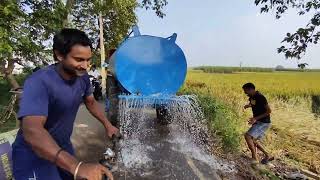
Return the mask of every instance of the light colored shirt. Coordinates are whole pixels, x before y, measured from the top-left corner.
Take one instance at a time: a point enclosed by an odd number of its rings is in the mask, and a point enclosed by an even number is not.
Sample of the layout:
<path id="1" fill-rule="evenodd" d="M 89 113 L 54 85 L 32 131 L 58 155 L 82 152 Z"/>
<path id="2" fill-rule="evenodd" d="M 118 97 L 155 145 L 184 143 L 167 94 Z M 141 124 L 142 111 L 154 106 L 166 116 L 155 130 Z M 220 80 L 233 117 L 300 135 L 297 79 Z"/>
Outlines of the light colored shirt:
<path id="1" fill-rule="evenodd" d="M 98 70 L 93 70 L 95 71 L 91 70 L 87 73 L 97 79 L 99 78 L 100 74 Z"/>

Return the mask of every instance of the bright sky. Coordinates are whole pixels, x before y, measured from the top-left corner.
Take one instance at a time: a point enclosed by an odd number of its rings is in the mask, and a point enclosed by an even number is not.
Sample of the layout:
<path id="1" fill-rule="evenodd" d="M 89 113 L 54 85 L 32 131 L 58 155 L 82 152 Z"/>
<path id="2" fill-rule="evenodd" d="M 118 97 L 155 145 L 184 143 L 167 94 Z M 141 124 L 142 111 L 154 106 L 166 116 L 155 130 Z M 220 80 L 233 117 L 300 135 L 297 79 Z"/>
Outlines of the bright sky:
<path id="1" fill-rule="evenodd" d="M 283 54 L 277 54 L 277 48 L 281 46 L 281 42 L 285 36 L 287 32 L 294 32 L 298 27 L 302 27 L 307 24 L 309 15 L 305 16 L 298 16 L 295 11 L 291 11 L 279 20 L 276 20 L 274 14 L 260 14 L 260 8 L 254 5 L 254 0 L 232 0 L 228 1 L 214 0 L 203 0 L 199 1 L 181 0 L 167 0 L 170 2 L 165 9 L 166 16 L 162 19 L 158 18 L 153 11 L 146 11 L 139 8 L 138 13 L 140 32 L 144 34 L 166 37 L 170 36 L 174 32 L 178 33 L 177 43 L 184 51 L 189 67 L 203 65 L 232 66 L 239 66 L 240 62 L 245 66 L 274 67 L 278 65 L 282 65 L 286 67 L 297 67 L 297 60 L 286 60 Z M 320 68 L 320 52 L 319 50 L 320 44 L 309 47 L 301 62 L 309 63 L 311 68 Z"/>

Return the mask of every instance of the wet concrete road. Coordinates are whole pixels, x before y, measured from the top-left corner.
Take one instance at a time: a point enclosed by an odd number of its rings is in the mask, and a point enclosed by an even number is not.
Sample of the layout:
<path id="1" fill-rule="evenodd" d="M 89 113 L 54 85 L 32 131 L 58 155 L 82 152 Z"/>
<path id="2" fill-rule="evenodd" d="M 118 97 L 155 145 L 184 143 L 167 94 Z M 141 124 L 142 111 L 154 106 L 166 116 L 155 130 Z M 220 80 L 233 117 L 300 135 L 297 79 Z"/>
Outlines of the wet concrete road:
<path id="1" fill-rule="evenodd" d="M 78 112 L 74 126 L 73 132 L 71 140 L 77 156 L 80 160 L 87 162 L 97 162 L 104 156 L 102 156 L 108 146 L 110 146 L 110 142 L 107 137 L 105 130 L 101 123 L 92 116 L 88 111 L 84 105 L 81 105 Z"/>
<path id="2" fill-rule="evenodd" d="M 124 163 L 124 166 L 119 165 L 119 171 L 115 173 L 115 179 L 170 179 L 187 180 L 220 179 L 216 172 L 217 169 L 224 169 L 223 165 L 214 160 L 210 160 L 210 157 L 203 154 L 188 141 L 188 135 L 181 135 L 179 128 L 173 125 L 167 126 L 159 125 L 156 121 L 155 113 L 150 112 L 150 119 L 143 129 L 143 136 L 123 140 L 120 145 L 120 150 L 119 157 L 120 164 Z M 72 141 L 78 158 L 86 162 L 98 162 L 102 157 L 103 153 L 110 144 L 105 134 L 105 131 L 100 123 L 91 116 L 84 106 L 81 106 L 76 119 Z"/>

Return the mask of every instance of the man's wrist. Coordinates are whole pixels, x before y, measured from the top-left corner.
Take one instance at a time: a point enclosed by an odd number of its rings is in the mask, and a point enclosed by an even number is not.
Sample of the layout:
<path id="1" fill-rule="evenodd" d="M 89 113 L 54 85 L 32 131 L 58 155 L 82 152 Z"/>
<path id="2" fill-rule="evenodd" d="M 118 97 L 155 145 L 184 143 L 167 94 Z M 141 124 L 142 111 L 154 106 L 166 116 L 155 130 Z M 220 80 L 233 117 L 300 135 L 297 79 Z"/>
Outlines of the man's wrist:
<path id="1" fill-rule="evenodd" d="M 78 161 L 71 163 L 69 167 L 69 170 L 68 171 L 72 174 L 74 174 L 77 166 L 79 163 Z"/>
<path id="2" fill-rule="evenodd" d="M 62 151 L 59 156 L 57 160 L 57 166 L 58 166 L 66 170 L 72 174 L 74 174 L 74 172 L 78 163 L 79 163 L 79 161 L 65 151 Z"/>
<path id="3" fill-rule="evenodd" d="M 106 129 L 108 129 L 113 125 L 107 120 L 109 119 L 105 119 L 103 124 Z"/>
<path id="4" fill-rule="evenodd" d="M 64 149 L 60 148 L 55 155 L 53 162 L 55 165 L 57 162 L 58 158 L 60 154 L 63 150 Z"/>

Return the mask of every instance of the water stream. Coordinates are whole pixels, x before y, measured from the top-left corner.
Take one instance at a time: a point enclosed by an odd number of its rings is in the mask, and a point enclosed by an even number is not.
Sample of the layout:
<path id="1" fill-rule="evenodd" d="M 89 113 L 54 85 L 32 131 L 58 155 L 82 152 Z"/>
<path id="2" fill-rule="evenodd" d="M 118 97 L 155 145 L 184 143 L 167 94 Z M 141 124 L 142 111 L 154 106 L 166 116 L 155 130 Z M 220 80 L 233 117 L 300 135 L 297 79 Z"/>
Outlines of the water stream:
<path id="1" fill-rule="evenodd" d="M 162 96 L 158 95 L 145 97 L 129 95 L 130 96 L 120 96 L 119 111 L 120 130 L 124 137 L 120 144 L 120 157 L 118 159 L 123 168 L 128 169 L 135 172 L 135 176 L 143 177 L 153 179 L 204 179 L 214 179 L 216 170 L 228 173 L 236 172 L 233 164 L 217 158 L 210 153 L 212 143 L 208 132 L 207 123 L 199 105 L 196 96 L 191 95 L 177 96 Z M 156 111 L 157 108 L 164 108 L 166 115 L 165 124 L 159 122 Z"/>

